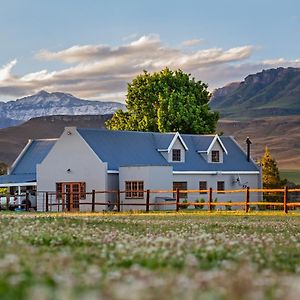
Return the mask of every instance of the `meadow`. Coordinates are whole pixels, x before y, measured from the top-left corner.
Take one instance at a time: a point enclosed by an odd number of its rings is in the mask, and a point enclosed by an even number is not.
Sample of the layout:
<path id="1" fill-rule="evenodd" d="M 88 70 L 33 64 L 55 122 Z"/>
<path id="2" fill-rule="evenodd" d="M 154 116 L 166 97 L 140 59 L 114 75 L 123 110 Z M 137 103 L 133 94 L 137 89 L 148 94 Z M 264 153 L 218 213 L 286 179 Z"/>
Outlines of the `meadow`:
<path id="1" fill-rule="evenodd" d="M 296 184 L 300 185 L 300 170 L 280 170 L 280 174 L 281 178 L 285 178 L 292 182 L 294 182 Z"/>
<path id="2" fill-rule="evenodd" d="M 300 299 L 300 213 L 261 213 L 223 212 L 124 214 L 101 213 L 87 214 L 82 213 L 74 214 L 16 213 L 0 212 L 0 299 L 40 299 L 168 299 Z"/>

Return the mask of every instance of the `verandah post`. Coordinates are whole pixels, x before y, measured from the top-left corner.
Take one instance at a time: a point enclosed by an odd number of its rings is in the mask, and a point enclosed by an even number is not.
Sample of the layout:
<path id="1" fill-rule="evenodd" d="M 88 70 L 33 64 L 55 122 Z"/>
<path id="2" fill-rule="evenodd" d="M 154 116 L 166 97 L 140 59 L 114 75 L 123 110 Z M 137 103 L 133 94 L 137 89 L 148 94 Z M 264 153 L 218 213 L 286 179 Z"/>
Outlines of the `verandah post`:
<path id="1" fill-rule="evenodd" d="M 150 191 L 151 190 L 147 189 L 146 194 L 146 212 L 149 212 L 150 202 Z"/>
<path id="2" fill-rule="evenodd" d="M 25 210 L 28 211 L 29 209 L 29 193 L 30 192 L 26 191 L 25 202 Z"/>
<path id="3" fill-rule="evenodd" d="M 208 193 L 208 210 L 211 211 L 212 211 L 212 204 L 211 206 L 212 200 L 212 188 L 209 188 Z"/>
<path id="4" fill-rule="evenodd" d="M 117 195 L 117 211 L 120 212 L 120 191 L 118 188 Z"/>
<path id="5" fill-rule="evenodd" d="M 285 186 L 284 191 L 284 195 L 283 202 L 284 212 L 287 213 L 288 213 L 288 208 L 287 204 L 288 200 L 288 188 L 289 187 Z"/>
<path id="6" fill-rule="evenodd" d="M 176 190 L 176 209 L 177 213 L 179 210 L 180 196 L 180 191 L 178 187 Z"/>
<path id="7" fill-rule="evenodd" d="M 245 204 L 245 212 L 248 213 L 249 211 L 250 194 L 250 190 L 249 189 L 251 188 L 247 187 L 246 189 Z"/>
<path id="8" fill-rule="evenodd" d="M 93 188 L 92 193 L 92 212 L 95 212 L 95 191 Z"/>

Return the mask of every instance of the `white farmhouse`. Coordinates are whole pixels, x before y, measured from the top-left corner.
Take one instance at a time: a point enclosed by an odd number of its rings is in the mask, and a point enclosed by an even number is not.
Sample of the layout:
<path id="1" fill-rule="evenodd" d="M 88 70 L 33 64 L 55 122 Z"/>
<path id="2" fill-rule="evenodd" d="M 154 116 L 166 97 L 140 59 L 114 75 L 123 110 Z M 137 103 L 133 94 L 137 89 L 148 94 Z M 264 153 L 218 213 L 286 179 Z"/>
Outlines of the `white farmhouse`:
<path id="1" fill-rule="evenodd" d="M 37 211 L 45 210 L 45 191 L 52 192 L 50 199 L 51 204 L 60 204 L 51 206 L 51 210 L 66 209 L 67 205 L 72 210 L 91 211 L 90 203 L 92 196 L 86 193 L 96 189 L 96 201 L 102 205 L 96 205 L 96 210 L 101 210 L 113 208 L 111 204 L 116 202 L 116 192 L 107 193 L 107 191 L 121 191 L 120 196 L 121 210 L 138 209 L 145 209 L 145 195 L 144 190 L 159 191 L 176 190 L 206 190 L 210 188 L 217 191 L 214 196 L 220 202 L 224 200 L 241 201 L 241 197 L 234 193 L 229 200 L 221 191 L 226 190 L 242 189 L 246 187 L 261 188 L 261 176 L 260 169 L 251 159 L 247 159 L 247 155 L 232 137 L 213 135 L 197 135 L 173 133 L 162 133 L 123 131 L 113 131 L 97 129 L 84 129 L 73 127 L 67 127 L 59 139 L 44 147 L 44 154 L 40 155 L 38 160 L 28 159 L 30 147 L 26 148 L 17 160 L 15 164 L 22 162 L 26 165 L 32 174 L 31 181 L 37 187 Z M 175 196 L 170 192 L 158 193 L 151 192 L 150 197 L 151 210 L 160 202 L 165 202 L 166 206 L 161 205 L 156 208 L 168 209 L 168 199 Z M 180 193 L 181 198 L 186 198 L 190 201 L 203 198 L 207 200 L 207 195 L 197 192 L 189 194 Z M 0 179 L 0 183 L 3 187 L 11 174 Z M 27 170 L 22 169 L 25 175 Z M 125 203 L 133 204 L 124 206 Z"/>

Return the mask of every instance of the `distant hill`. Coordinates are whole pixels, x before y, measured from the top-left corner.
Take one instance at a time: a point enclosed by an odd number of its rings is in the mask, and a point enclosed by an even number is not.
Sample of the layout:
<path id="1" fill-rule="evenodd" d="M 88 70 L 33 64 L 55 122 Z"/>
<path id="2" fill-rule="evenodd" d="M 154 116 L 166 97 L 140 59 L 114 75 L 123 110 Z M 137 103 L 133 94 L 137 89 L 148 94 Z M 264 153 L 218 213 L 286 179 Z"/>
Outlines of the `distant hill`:
<path id="1" fill-rule="evenodd" d="M 244 81 L 237 83 L 233 83 L 214 91 L 212 98 L 209 104 L 212 109 L 220 112 L 222 118 L 239 119 L 243 119 L 263 117 L 278 116 L 300 115 L 300 68 L 279 68 L 275 69 L 271 69 L 247 76 Z"/>
<path id="2" fill-rule="evenodd" d="M 0 128 L 3 128 L 16 125 L 35 117 L 54 115 L 98 115 L 113 114 L 118 109 L 124 109 L 126 105 L 116 102 L 89 101 L 77 98 L 70 94 L 58 92 L 50 93 L 45 91 L 41 91 L 34 95 L 11 101 L 5 103 L 0 101 Z"/>
<path id="3" fill-rule="evenodd" d="M 278 116 L 272 117 L 259 118 L 246 121 L 224 120 L 221 119 L 218 123 L 217 128 L 217 132 L 222 132 L 226 135 L 233 135 L 243 148 L 246 149 L 246 145 L 245 141 L 247 136 L 249 136 L 252 142 L 252 153 L 251 155 L 253 159 L 257 160 L 261 158 L 264 152 L 265 146 L 269 148 L 272 156 L 276 159 L 278 166 L 282 169 L 289 169 L 300 170 L 300 116 Z"/>
<path id="4" fill-rule="evenodd" d="M 34 118 L 20 125 L 8 128 L 0 129 L 0 160 L 6 164 L 11 165 L 28 141 L 28 139 L 49 138 L 56 138 L 60 136 L 64 129 L 64 127 L 71 126 L 86 128 L 105 128 L 104 122 L 112 117 L 112 115 L 97 115 L 68 116 L 60 115 L 58 116 L 49 116 Z"/>

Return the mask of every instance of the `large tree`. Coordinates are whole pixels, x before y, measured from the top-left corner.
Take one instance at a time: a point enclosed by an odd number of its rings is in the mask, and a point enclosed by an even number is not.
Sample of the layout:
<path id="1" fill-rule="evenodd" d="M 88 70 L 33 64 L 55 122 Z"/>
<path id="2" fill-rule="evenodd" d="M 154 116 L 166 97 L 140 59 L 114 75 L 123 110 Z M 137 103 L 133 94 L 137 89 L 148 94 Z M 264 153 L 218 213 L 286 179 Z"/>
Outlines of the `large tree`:
<path id="1" fill-rule="evenodd" d="M 3 175 L 7 173 L 7 169 L 8 167 L 5 163 L 1 162 L 0 163 L 0 175 Z"/>
<path id="2" fill-rule="evenodd" d="M 276 160 L 272 157 L 268 148 L 269 147 L 265 147 L 265 151 L 260 163 L 262 167 L 263 178 L 263 188 L 266 189 L 274 189 L 283 187 L 287 182 L 287 180 L 281 180 L 278 167 L 277 166 Z M 282 196 L 277 193 L 264 193 L 263 196 L 266 202 L 282 202 Z"/>
<path id="3" fill-rule="evenodd" d="M 260 163 L 262 167 L 263 179 L 263 187 L 267 189 L 270 188 L 279 188 L 283 186 L 286 182 L 286 180 L 281 180 L 278 167 L 277 166 L 276 160 L 272 157 L 268 148 L 269 147 L 265 147 L 265 151 Z"/>
<path id="4" fill-rule="evenodd" d="M 178 131 L 182 133 L 209 134 L 208 133 L 214 133 L 219 116 L 217 112 L 211 111 L 208 105 L 210 94 L 207 89 L 207 85 L 190 77 L 191 75 L 187 74 L 180 70 L 173 71 L 165 67 L 162 71 L 151 74 L 146 71 L 142 74 L 137 76 L 128 86 L 127 96 L 125 100 L 127 111 L 118 110 L 110 120 L 106 124 L 109 129 L 116 130 L 148 131 L 159 132 L 173 132 Z"/>

